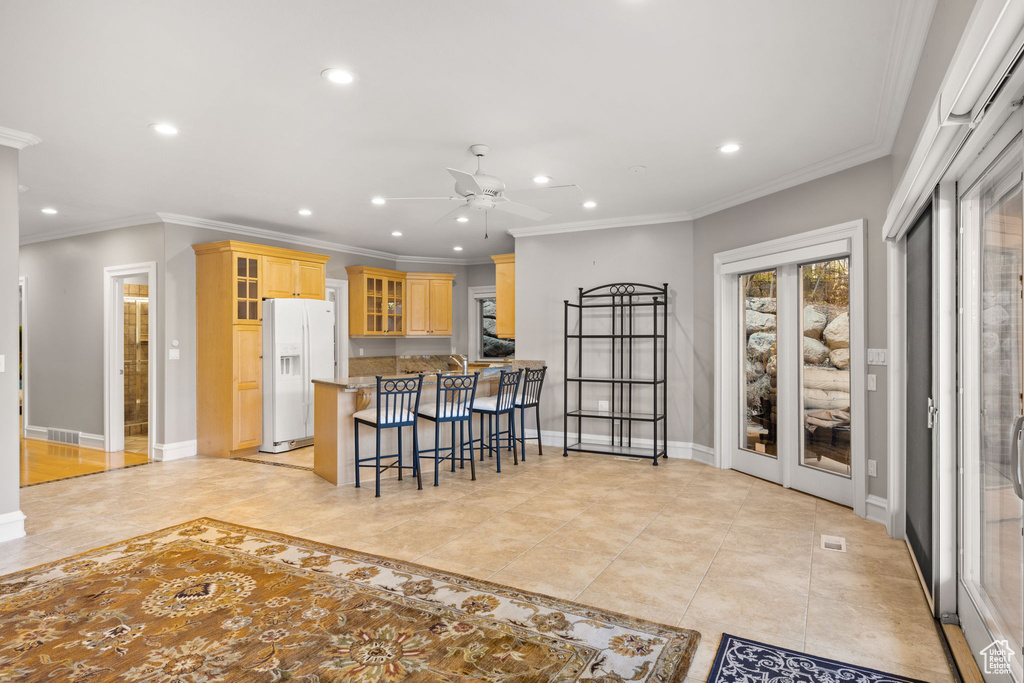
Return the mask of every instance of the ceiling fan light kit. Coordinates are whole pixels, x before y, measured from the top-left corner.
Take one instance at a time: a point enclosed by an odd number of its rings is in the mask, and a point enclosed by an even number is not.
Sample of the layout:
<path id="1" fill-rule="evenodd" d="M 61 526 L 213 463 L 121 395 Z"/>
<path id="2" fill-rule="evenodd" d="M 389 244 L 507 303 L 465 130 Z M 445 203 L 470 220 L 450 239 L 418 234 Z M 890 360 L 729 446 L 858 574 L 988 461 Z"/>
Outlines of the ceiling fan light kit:
<path id="1" fill-rule="evenodd" d="M 446 169 L 455 181 L 455 196 L 443 197 L 375 197 L 370 201 L 377 205 L 382 205 L 389 201 L 422 201 L 429 200 L 456 201 L 461 204 L 441 217 L 435 222 L 440 223 L 453 219 L 461 223 L 469 222 L 465 209 L 473 209 L 485 212 L 485 240 L 487 236 L 487 217 L 490 211 L 494 210 L 536 221 L 544 220 L 554 215 L 547 211 L 514 201 L 505 195 L 507 185 L 499 178 L 482 172 L 482 159 L 489 151 L 489 146 L 482 144 L 474 144 L 469 147 L 469 151 L 477 158 L 477 170 L 472 173 L 450 167 Z M 542 189 L 558 189 L 571 188 L 583 192 L 578 185 L 572 184 L 553 186 L 547 185 L 552 179 L 547 176 L 535 176 L 532 181 L 539 185 L 545 185 Z M 588 201 L 584 206 L 590 209 L 597 205 Z"/>

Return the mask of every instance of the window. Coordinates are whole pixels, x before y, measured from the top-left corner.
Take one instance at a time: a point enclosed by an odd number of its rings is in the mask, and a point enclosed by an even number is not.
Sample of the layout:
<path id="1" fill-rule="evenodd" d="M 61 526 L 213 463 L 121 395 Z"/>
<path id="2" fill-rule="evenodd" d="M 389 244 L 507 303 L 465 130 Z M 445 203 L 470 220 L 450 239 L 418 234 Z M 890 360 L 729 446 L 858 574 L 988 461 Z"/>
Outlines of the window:
<path id="1" fill-rule="evenodd" d="M 469 352 L 470 360 L 474 361 L 497 360 L 514 357 L 515 349 L 515 340 L 496 337 L 496 300 L 495 287 L 469 287 Z"/>

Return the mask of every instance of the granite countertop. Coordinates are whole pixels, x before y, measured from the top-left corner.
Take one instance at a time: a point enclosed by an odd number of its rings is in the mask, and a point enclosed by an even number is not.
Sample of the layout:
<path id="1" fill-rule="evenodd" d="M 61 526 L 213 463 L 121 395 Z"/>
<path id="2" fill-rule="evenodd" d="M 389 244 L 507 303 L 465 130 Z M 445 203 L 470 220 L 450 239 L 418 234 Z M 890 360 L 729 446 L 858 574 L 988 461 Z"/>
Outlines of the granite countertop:
<path id="1" fill-rule="evenodd" d="M 344 390 L 375 389 L 377 385 L 376 376 L 363 376 L 361 377 L 351 377 L 312 379 L 313 383 L 334 386 Z M 480 368 L 479 373 L 481 380 L 495 378 L 505 367 Z M 391 374 L 381 374 L 384 379 L 416 378 L 420 373 L 393 373 Z M 424 373 L 423 386 L 433 386 L 436 382 L 436 372 L 434 373 Z M 541 367 L 545 364 L 541 361 L 520 361 L 520 363 L 538 363 L 537 367 Z M 444 372 L 443 375 L 462 374 L 458 372 Z"/>

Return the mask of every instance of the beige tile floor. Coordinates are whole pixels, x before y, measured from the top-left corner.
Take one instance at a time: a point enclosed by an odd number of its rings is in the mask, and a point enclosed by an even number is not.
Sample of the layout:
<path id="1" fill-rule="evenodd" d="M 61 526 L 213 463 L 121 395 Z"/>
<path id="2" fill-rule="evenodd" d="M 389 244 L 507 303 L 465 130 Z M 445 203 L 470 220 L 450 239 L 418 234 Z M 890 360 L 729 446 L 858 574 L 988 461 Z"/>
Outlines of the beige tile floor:
<path id="1" fill-rule="evenodd" d="M 929 681 L 952 680 L 905 545 L 887 537 L 882 526 L 857 518 L 850 510 L 731 471 L 722 471 L 690 461 L 671 460 L 658 467 L 593 455 L 537 455 L 533 446 L 525 463 L 496 475 L 492 461 L 480 466 L 476 483 L 464 472 L 443 472 L 441 486 L 417 491 L 411 478 L 385 481 L 380 500 L 370 488 L 335 487 L 308 471 L 199 457 L 44 484 L 21 490 L 28 536 L 0 546 L 0 573 L 7 573 L 204 515 L 419 563 L 673 625 L 696 629 L 704 636 L 687 680 L 705 680 L 722 631 Z M 849 550 L 843 554 L 817 549 L 819 533 L 846 536 Z"/>

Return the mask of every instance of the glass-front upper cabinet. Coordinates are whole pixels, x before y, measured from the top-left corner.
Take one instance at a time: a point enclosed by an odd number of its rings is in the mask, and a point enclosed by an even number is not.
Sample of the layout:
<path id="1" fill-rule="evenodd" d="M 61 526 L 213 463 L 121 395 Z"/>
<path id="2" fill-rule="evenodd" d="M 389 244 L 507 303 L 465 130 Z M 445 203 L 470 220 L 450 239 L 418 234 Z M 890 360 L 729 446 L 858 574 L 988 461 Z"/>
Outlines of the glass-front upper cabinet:
<path id="1" fill-rule="evenodd" d="M 380 336 L 405 334 L 405 274 L 399 271 L 363 266 L 351 266 L 346 268 L 350 285 L 349 296 L 349 314 L 350 336 Z"/>
<path id="2" fill-rule="evenodd" d="M 260 318 L 260 301 L 259 280 L 260 272 L 259 263 L 260 259 L 254 255 L 234 253 L 236 279 L 235 280 L 236 296 L 234 310 L 235 322 L 258 322 Z"/>

